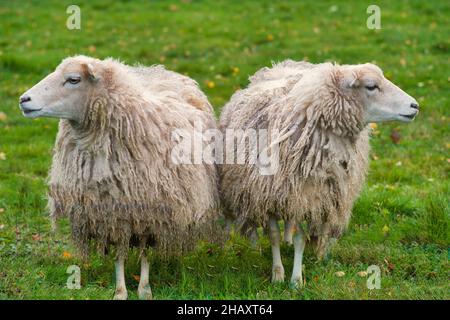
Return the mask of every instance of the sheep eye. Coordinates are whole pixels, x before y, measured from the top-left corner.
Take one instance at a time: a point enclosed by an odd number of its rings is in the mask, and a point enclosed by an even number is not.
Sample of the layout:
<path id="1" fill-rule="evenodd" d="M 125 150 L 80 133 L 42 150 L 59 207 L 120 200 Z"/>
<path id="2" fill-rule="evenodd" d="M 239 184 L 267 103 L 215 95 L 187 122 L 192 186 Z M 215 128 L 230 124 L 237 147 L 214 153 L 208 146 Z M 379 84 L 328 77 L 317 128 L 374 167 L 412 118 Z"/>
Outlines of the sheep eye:
<path id="1" fill-rule="evenodd" d="M 81 80 L 81 78 L 79 77 L 71 77 L 67 78 L 67 79 L 65 83 L 76 84 L 80 82 Z"/>
<path id="2" fill-rule="evenodd" d="M 374 86 L 366 86 L 365 88 L 370 91 L 375 91 L 373 90 L 380 88 L 376 85 L 372 85 Z"/>
<path id="3" fill-rule="evenodd" d="M 74 84 L 76 84 L 80 82 L 82 80 L 79 78 L 70 78 L 68 79 L 69 83 Z"/>

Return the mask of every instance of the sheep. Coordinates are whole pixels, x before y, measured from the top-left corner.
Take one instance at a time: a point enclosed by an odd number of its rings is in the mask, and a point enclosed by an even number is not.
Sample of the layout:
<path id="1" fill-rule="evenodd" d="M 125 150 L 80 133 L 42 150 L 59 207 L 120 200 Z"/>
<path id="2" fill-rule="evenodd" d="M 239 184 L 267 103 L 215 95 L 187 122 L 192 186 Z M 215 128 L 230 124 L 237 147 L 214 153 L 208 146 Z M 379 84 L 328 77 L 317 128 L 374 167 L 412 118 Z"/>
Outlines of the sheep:
<path id="1" fill-rule="evenodd" d="M 214 240 L 218 234 L 215 228 L 219 212 L 218 177 L 215 164 L 178 164 L 173 161 L 172 149 L 177 142 L 171 133 L 178 129 L 192 130 L 195 123 L 200 123 L 204 129 L 217 128 L 211 105 L 194 80 L 177 73 L 165 70 L 163 66 L 143 67 L 130 67 L 110 58 L 102 60 L 84 56 L 67 57 L 51 74 L 20 96 L 20 108 L 26 118 L 48 117 L 60 119 L 49 178 L 48 205 L 52 222 L 61 217 L 69 217 L 73 240 L 85 258 L 89 253 L 90 243 L 96 244 L 100 251 L 105 253 L 109 248 L 116 249 L 116 280 L 115 299 L 127 299 L 124 271 L 124 263 L 130 246 L 140 247 L 141 271 L 138 293 L 140 299 L 152 299 L 152 292 L 149 283 L 149 265 L 145 250 L 151 247 L 162 255 L 179 254 L 193 247 L 197 240 L 207 238 Z"/>
<path id="2" fill-rule="evenodd" d="M 372 64 L 350 65 L 341 65 L 329 63 L 316 64 L 287 60 L 268 68 L 264 68 L 251 77 L 249 86 L 235 93 L 224 107 L 219 120 L 219 128 L 225 134 L 231 130 L 265 129 L 269 132 L 275 132 L 267 149 L 272 154 L 278 154 L 278 164 L 273 174 L 261 174 L 259 165 L 225 163 L 219 166 L 220 190 L 225 214 L 229 220 L 234 220 L 238 230 L 247 235 L 254 235 L 257 227 L 262 226 L 268 231 L 271 241 L 273 261 L 272 282 L 284 281 L 285 276 L 280 253 L 280 231 L 278 220 L 285 220 L 285 241 L 293 241 L 295 252 L 293 272 L 290 282 L 293 287 L 300 287 L 302 283 L 302 258 L 307 239 L 320 260 L 326 252 L 329 244 L 341 236 L 348 224 L 353 204 L 363 186 L 368 164 L 370 122 L 376 122 L 396 120 L 406 122 L 412 121 L 418 112 L 418 102 L 384 77 L 380 68 Z M 224 151 L 235 153 L 237 148 Z"/>

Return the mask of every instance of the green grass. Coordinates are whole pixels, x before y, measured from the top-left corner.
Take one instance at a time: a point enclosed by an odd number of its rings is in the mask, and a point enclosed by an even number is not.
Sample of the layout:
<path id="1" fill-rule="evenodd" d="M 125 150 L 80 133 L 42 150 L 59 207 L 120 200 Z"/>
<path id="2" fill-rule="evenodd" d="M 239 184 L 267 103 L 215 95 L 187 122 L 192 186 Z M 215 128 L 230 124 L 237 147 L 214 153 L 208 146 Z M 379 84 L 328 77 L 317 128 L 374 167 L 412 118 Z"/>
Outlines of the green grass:
<path id="1" fill-rule="evenodd" d="M 125 63 L 164 64 L 170 69 L 189 75 L 198 81 L 218 112 L 237 88 L 246 86 L 248 76 L 263 66 L 288 58 L 315 62 L 332 61 L 351 64 L 375 61 L 393 81 L 419 101 L 422 110 L 416 121 L 407 125 L 396 123 L 378 125 L 372 140 L 372 158 L 367 185 L 354 207 L 352 221 L 348 231 L 331 252 L 327 260 L 318 263 L 309 251 L 305 260 L 306 287 L 300 291 L 291 290 L 287 283 L 274 285 L 270 283 L 271 257 L 267 237 L 259 241 L 260 250 L 253 250 L 247 241 L 235 236 L 223 249 L 203 244 L 194 252 L 178 260 L 152 259 L 151 281 L 155 299 L 327 299 L 449 299 L 449 206 L 450 192 L 449 175 L 450 163 L 449 48 L 450 30 L 448 22 L 450 4 L 445 1 L 381 1 L 382 30 L 369 30 L 366 26 L 368 1 L 220 1 L 185 1 L 177 2 L 155 1 L 78 1 L 82 11 L 82 30 L 73 32 L 65 28 L 66 8 L 73 1 L 0 1 L 0 110 L 8 117 L 0 122 L 0 154 L 6 157 L 0 164 L 0 299 L 107 299 L 113 297 L 113 261 L 95 255 L 89 262 L 80 261 L 71 243 L 67 221 L 57 234 L 52 234 L 45 206 L 46 180 L 58 121 L 45 119 L 31 121 L 22 117 L 17 106 L 20 94 L 54 69 L 64 57 L 77 54 L 121 58 Z M 366 279 L 356 274 L 374 263 L 382 271 L 381 290 L 367 290 Z M 66 290 L 66 268 L 72 264 L 80 265 L 82 274 L 82 290 Z M 130 298 L 136 298 L 137 281 L 132 276 L 139 273 L 137 254 L 133 253 L 126 264 Z M 284 245 L 282 251 L 288 278 L 292 267 L 293 248 Z M 398 144 L 391 142 L 391 130 L 399 131 L 401 138 Z M 336 271 L 345 271 L 343 278 L 335 276 Z"/>

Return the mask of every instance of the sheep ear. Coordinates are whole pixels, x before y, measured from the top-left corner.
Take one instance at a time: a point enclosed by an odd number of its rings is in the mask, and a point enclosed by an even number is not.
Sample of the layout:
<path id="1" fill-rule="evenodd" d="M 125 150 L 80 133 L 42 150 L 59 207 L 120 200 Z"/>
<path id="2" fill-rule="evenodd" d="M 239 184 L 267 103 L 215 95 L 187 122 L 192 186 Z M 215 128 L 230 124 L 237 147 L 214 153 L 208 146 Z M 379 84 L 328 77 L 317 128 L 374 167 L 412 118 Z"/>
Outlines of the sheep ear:
<path id="1" fill-rule="evenodd" d="M 348 85 L 351 88 L 355 88 L 359 86 L 360 84 L 360 83 L 359 79 L 354 76 L 353 77 L 353 78 L 349 80 Z"/>
<path id="2" fill-rule="evenodd" d="M 83 70 L 87 76 L 90 80 L 95 82 L 98 81 L 98 77 L 95 72 L 93 65 L 89 63 L 87 63 L 82 65 L 83 69 Z"/>
<path id="3" fill-rule="evenodd" d="M 350 88 L 355 88 L 359 86 L 360 85 L 360 81 L 357 75 L 353 72 L 347 72 L 345 73 L 342 81 L 343 87 Z"/>

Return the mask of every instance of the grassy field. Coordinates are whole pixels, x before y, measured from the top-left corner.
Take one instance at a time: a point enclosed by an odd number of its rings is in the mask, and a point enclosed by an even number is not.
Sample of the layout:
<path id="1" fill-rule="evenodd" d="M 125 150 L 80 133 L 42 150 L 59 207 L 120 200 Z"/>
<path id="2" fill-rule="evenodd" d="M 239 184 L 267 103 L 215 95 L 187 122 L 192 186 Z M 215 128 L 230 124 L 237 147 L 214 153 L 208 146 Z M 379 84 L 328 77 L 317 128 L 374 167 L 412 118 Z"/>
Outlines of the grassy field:
<path id="1" fill-rule="evenodd" d="M 18 96 L 55 68 L 64 57 L 76 54 L 121 58 L 125 63 L 164 64 L 170 69 L 187 74 L 198 81 L 215 107 L 217 114 L 235 90 L 246 85 L 248 76 L 263 66 L 288 58 L 313 62 L 334 61 L 351 64 L 374 61 L 385 71 L 385 75 L 418 100 L 421 106 L 420 116 L 411 124 L 380 124 L 373 132 L 370 170 L 367 184 L 354 208 L 352 221 L 348 231 L 331 252 L 327 260 L 318 263 L 308 251 L 305 262 L 306 286 L 300 290 L 290 290 L 288 283 L 274 285 L 270 283 L 271 257 L 267 237 L 260 240 L 259 249 L 252 249 L 246 240 L 234 236 L 223 249 L 204 244 L 180 261 L 153 259 L 150 278 L 155 298 L 162 299 L 449 299 L 450 189 L 449 177 L 450 159 L 450 97 L 449 26 L 450 4 L 445 1 L 387 1 L 378 3 L 381 9 L 381 30 L 369 30 L 366 26 L 368 1 L 219 1 L 116 1 L 77 1 L 81 9 L 81 30 L 67 30 L 66 25 L 66 7 L 74 1 L 12 1 L 0 0 L 0 299 L 110 299 L 114 290 L 113 261 L 95 256 L 87 263 L 80 260 L 71 244 L 67 221 L 57 234 L 52 234 L 45 206 L 46 180 L 58 121 L 46 119 L 30 120 L 23 118 L 18 108 Z M 373 264 L 381 267 L 381 290 L 367 290 L 365 278 L 356 274 Z M 135 252 L 127 262 L 129 297 L 135 300 L 139 265 Z M 81 266 L 82 287 L 79 291 L 66 289 L 67 267 L 73 264 Z M 288 278 L 292 267 L 293 248 L 284 245 L 282 251 Z M 339 270 L 345 274 L 340 277 L 336 275 Z"/>

